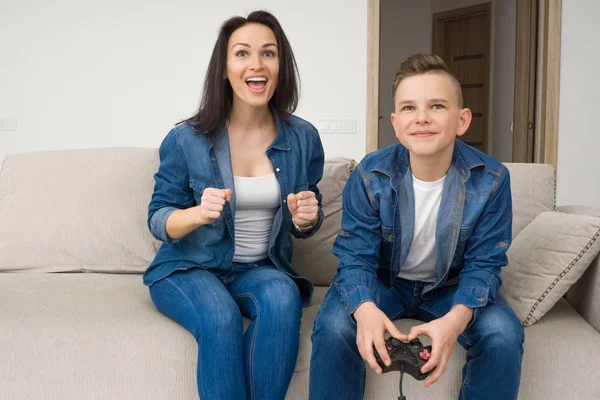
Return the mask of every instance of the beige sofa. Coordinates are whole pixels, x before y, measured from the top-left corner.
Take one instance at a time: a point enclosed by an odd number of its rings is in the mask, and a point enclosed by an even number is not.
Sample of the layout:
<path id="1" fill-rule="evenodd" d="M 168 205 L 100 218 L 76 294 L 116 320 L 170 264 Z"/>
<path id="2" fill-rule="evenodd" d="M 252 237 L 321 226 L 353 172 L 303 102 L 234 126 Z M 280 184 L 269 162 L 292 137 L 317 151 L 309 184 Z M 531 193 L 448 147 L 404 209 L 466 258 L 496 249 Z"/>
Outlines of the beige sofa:
<path id="1" fill-rule="evenodd" d="M 158 165 L 157 149 L 104 149 L 46 152 L 7 156 L 0 174 L 0 348 L 0 398 L 13 400 L 84 399 L 197 399 L 195 376 L 197 347 L 192 335 L 157 311 L 150 300 L 147 288 L 142 285 L 141 275 L 159 247 L 146 228 L 146 213 L 153 186 L 153 175 Z M 597 258 L 580 280 L 538 322 L 525 329 L 526 336 L 520 400 L 566 399 L 600 399 L 600 266 Z M 326 219 L 319 233 L 309 240 L 295 242 L 294 262 L 299 272 L 309 277 L 318 285 L 311 305 L 304 310 L 299 357 L 287 399 L 307 399 L 308 375 L 312 325 L 322 299 L 335 272 L 337 261 L 330 251 L 341 220 L 341 192 L 354 164 L 349 159 L 327 160 L 322 187 Z M 539 165 L 508 164 L 512 178 L 515 236 L 540 213 L 554 209 L 554 173 L 551 167 Z M 404 392 L 410 400 L 457 399 L 465 351 L 457 345 L 447 371 L 438 383 L 427 389 L 410 377 L 404 378 Z M 397 399 L 398 373 L 379 375 L 368 373 L 365 399 Z M 570 207 L 564 211 L 596 214 L 597 210 Z M 397 323 L 404 330 L 418 321 L 402 320 Z"/>

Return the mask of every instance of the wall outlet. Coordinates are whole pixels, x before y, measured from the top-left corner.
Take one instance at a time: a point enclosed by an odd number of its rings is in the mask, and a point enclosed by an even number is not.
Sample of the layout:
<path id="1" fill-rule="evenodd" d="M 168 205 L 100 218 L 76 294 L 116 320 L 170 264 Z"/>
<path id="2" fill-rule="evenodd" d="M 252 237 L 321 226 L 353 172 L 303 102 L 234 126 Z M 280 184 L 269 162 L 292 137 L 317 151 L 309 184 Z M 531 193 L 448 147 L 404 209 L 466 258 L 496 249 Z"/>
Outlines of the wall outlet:
<path id="1" fill-rule="evenodd" d="M 16 118 L 14 117 L 0 117 L 0 131 L 16 131 Z"/>
<path id="2" fill-rule="evenodd" d="M 322 119 L 324 120 L 319 120 L 318 129 L 320 133 L 337 133 L 352 134 L 356 133 L 356 119 Z"/>

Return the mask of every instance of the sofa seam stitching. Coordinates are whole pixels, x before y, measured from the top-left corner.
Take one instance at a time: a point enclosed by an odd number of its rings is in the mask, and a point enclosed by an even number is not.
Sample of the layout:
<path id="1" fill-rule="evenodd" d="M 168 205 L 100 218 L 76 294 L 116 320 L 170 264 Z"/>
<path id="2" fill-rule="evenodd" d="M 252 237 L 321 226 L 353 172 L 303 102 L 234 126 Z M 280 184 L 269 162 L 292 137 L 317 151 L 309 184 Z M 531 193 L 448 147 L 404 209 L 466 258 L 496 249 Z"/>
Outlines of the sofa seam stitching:
<path id="1" fill-rule="evenodd" d="M 539 305 L 558 283 L 573 267 L 586 253 L 594 242 L 595 242 L 600 235 L 600 229 L 598 229 L 594 235 L 583 248 L 577 256 L 570 262 L 566 268 L 561 271 L 553 281 L 536 301 L 527 316 L 523 322 L 524 325 L 528 323 L 533 316 L 533 314 Z"/>

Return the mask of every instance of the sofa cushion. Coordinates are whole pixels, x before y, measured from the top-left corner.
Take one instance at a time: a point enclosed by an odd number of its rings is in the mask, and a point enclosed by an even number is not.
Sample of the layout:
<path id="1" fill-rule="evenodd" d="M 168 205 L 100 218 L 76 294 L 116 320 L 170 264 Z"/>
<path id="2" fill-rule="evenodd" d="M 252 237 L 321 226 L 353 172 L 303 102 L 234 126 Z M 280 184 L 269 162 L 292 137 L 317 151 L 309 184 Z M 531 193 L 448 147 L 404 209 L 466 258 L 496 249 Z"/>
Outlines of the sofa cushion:
<path id="1" fill-rule="evenodd" d="M 307 239 L 294 239 L 294 252 L 292 263 L 298 273 L 310 279 L 317 285 L 330 285 L 337 270 L 338 260 L 332 253 L 332 247 L 341 225 L 342 211 L 342 191 L 354 167 L 354 161 L 349 159 L 341 158 L 326 159 L 323 177 L 318 186 L 323 196 L 322 205 L 325 218 L 319 230 L 316 234 Z"/>
<path id="2" fill-rule="evenodd" d="M 40 152 L 6 156 L 0 175 L 0 270 L 25 270 L 33 272 L 94 271 L 127 272 L 143 272 L 155 256 L 159 244 L 151 235 L 146 225 L 147 207 L 153 190 L 153 175 L 158 167 L 158 154 L 156 149 L 136 148 L 103 148 L 88 150 L 75 150 Z"/>
<path id="3" fill-rule="evenodd" d="M 567 291 L 581 276 L 600 250 L 600 218 L 583 215 L 576 215 L 557 212 L 544 212 L 535 218 L 515 239 L 507 252 L 509 264 L 502 272 L 503 283 L 500 292 L 507 300 L 523 324 L 528 327 L 538 321 Z"/>
<path id="4" fill-rule="evenodd" d="M 570 288 L 565 297 L 574 308 L 593 326 L 600 332 L 600 255 L 595 258 L 579 280 Z M 600 217 L 600 209 L 594 207 L 570 205 L 557 206 L 557 211 L 573 214 L 581 214 Z"/>
<path id="5" fill-rule="evenodd" d="M 196 378 L 197 346 L 191 334 L 156 310 L 139 275 L 82 273 L 42 274 L 1 273 L 0 281 L 0 325 L 2 329 L 0 375 L 1 398 L 34 400 L 51 399 L 197 399 Z M 564 399 L 600 399 L 600 386 L 595 378 L 600 357 L 600 334 L 585 321 L 565 300 L 561 299 L 542 321 L 525 330 L 525 348 L 520 398 L 529 400 Z M 311 306 L 303 310 L 300 338 L 300 353 L 286 400 L 305 400 L 307 396 L 309 363 L 311 348 L 310 334 L 320 304 L 327 288 L 317 286 Z M 412 400 L 440 399 L 449 400 L 457 398 L 466 351 L 456 344 L 445 373 L 436 384 L 426 389 L 420 381 L 404 378 L 404 389 Z M 392 399 L 398 396 L 398 373 L 376 375 L 367 369 L 365 399 Z M 419 321 L 404 319 L 395 322 L 404 333 Z"/>
<path id="6" fill-rule="evenodd" d="M 196 372 L 198 352 L 194 337 L 185 329 L 156 310 L 139 274 L 71 273 L 48 274 L 12 273 L 0 273 L 0 324 L 2 335 L 0 342 L 0 386 L 3 399 L 197 399 Z M 310 357 L 312 325 L 327 288 L 316 287 L 311 306 L 303 309 L 299 355 L 294 373 L 307 377 Z M 298 389 L 299 398 L 306 399 L 307 381 L 300 380 L 290 387 Z M 87 382 L 80 386 L 73 382 Z M 244 319 L 246 328 L 250 320 Z"/>
<path id="7" fill-rule="evenodd" d="M 505 163 L 506 166 L 510 173 L 511 183 L 511 191 L 513 207 L 513 238 L 515 238 L 536 216 L 545 211 L 552 211 L 555 207 L 555 172 L 552 166 L 547 164 L 515 163 Z"/>

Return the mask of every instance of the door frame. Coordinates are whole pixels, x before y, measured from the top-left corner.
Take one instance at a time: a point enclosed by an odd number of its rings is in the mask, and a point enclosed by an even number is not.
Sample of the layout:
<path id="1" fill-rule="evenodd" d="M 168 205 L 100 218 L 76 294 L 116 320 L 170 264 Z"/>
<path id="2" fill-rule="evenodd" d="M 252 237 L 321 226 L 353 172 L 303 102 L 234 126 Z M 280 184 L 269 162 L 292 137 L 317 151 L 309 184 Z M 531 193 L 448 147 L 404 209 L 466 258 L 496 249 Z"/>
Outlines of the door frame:
<path id="1" fill-rule="evenodd" d="M 539 6 L 543 6 L 544 17 L 543 22 L 542 44 L 544 49 L 543 56 L 541 80 L 536 70 L 536 77 L 541 83 L 541 114 L 535 130 L 539 131 L 540 145 L 540 156 L 539 162 L 550 164 L 556 169 L 557 165 L 560 73 L 561 37 L 562 0 L 539 0 Z M 380 0 L 367 0 L 367 86 L 366 135 L 366 150 L 367 154 L 378 149 L 379 76 Z M 523 140 L 520 136 L 528 133 L 515 131 L 512 141 Z M 517 26 L 517 37 L 521 37 L 519 29 L 526 29 L 525 25 Z M 517 0 L 518 3 L 532 0 Z M 527 73 L 529 73 L 529 65 L 527 64 Z"/>
<path id="2" fill-rule="evenodd" d="M 537 0 L 516 0 L 516 28 L 514 101 L 513 118 L 513 134 L 512 157 L 513 162 L 520 162 L 531 163 L 535 161 L 535 132 L 540 129 L 540 121 L 536 121 L 536 111 L 535 107 L 536 97 L 537 53 L 538 20 L 538 5 Z"/>
<path id="3" fill-rule="evenodd" d="M 491 42 L 492 34 L 491 30 L 492 24 L 492 1 L 486 2 L 474 5 L 436 13 L 432 14 L 432 37 L 433 41 L 432 46 L 433 52 L 443 48 L 444 30 L 444 23 L 459 18 L 477 16 L 484 14 L 487 21 L 488 28 L 487 55 L 484 60 L 484 68 L 487 73 L 483 81 L 484 88 L 486 95 L 482 109 L 483 113 L 483 125 L 485 128 L 485 133 L 481 139 L 481 150 L 487 153 L 489 149 L 489 137 L 492 129 L 490 115 L 491 111 L 490 96 L 490 74 Z M 443 55 L 438 52 L 438 55 L 444 59 Z"/>

